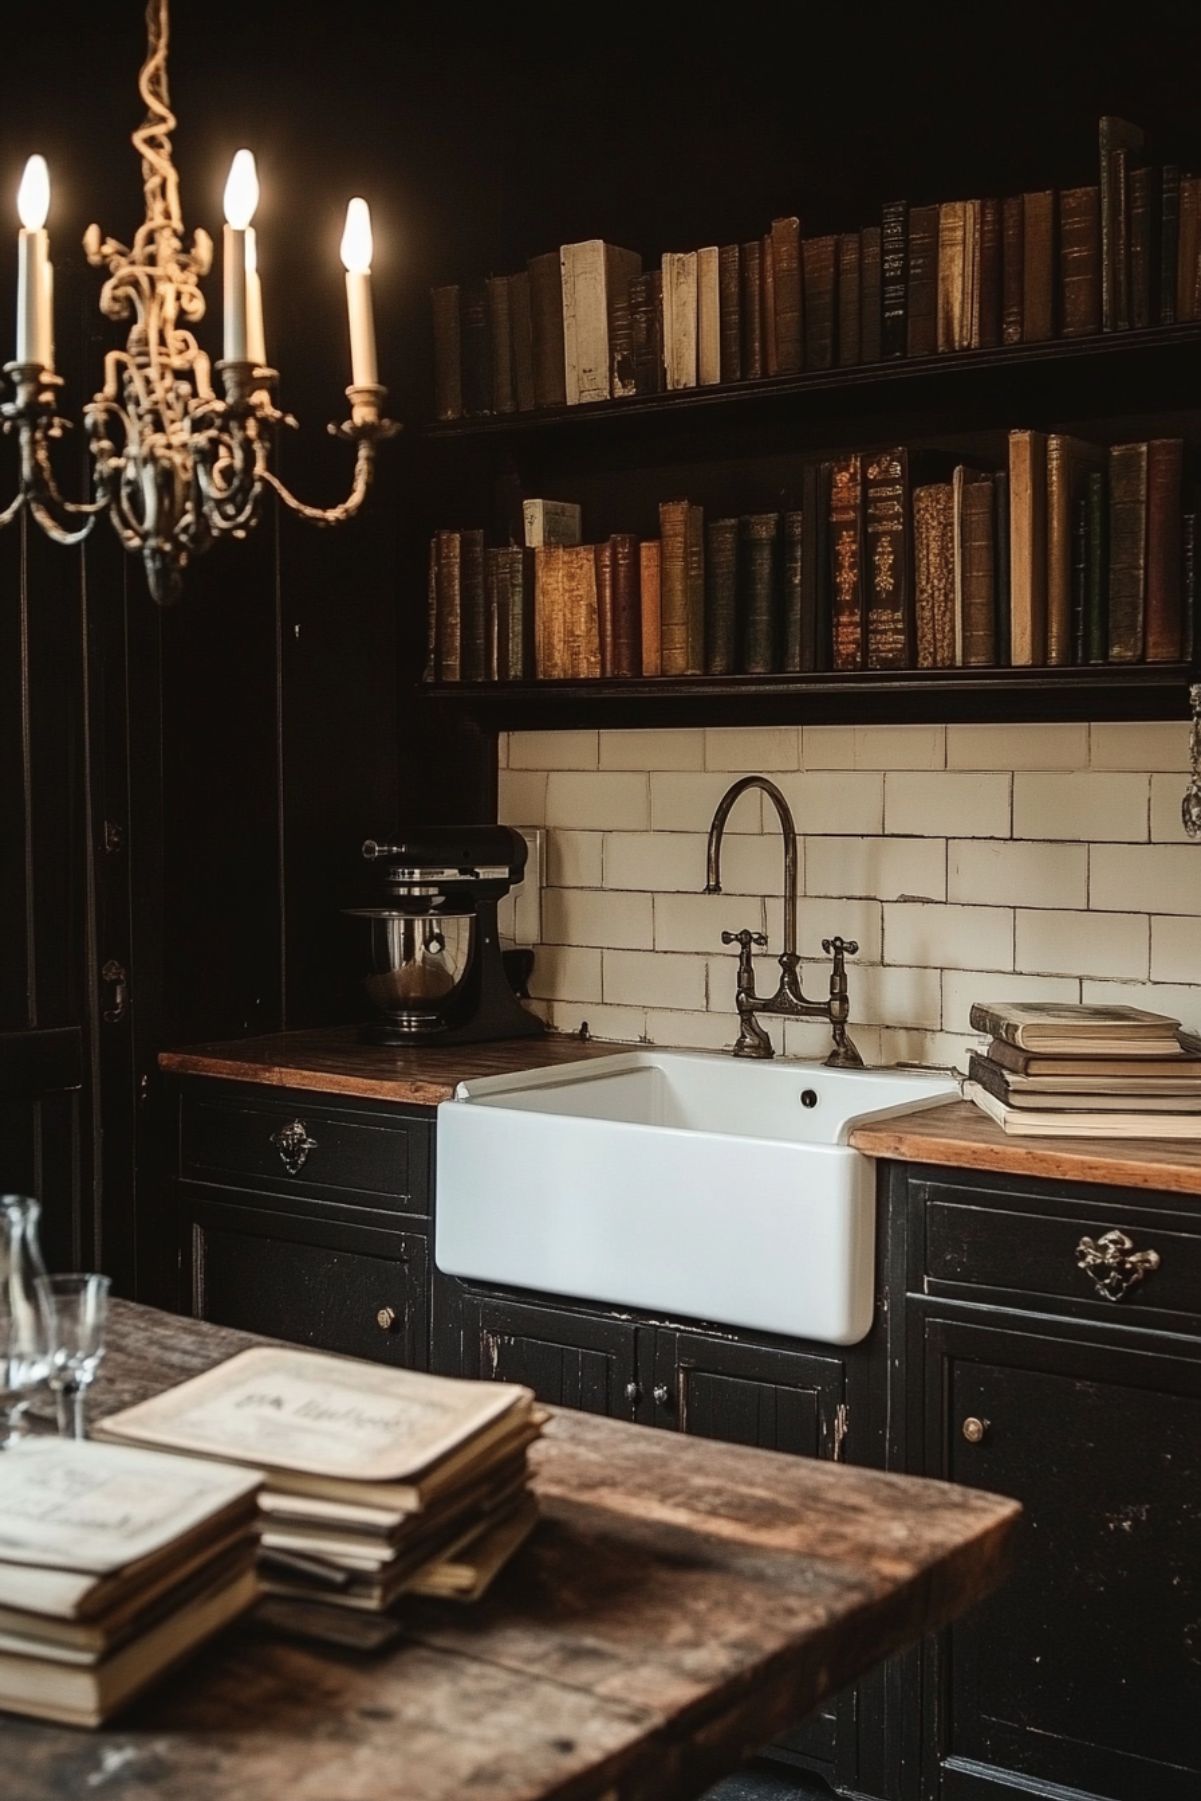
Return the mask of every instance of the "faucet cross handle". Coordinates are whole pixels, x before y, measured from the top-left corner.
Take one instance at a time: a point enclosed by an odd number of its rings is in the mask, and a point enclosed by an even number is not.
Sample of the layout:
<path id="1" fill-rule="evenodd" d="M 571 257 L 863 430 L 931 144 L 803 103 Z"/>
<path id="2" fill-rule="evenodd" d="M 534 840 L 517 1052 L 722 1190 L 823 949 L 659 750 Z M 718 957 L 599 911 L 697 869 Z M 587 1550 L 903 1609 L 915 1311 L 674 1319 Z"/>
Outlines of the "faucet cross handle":
<path id="1" fill-rule="evenodd" d="M 766 947 L 768 940 L 766 934 L 759 932 L 753 932 L 745 928 L 736 933 L 723 930 L 720 941 L 725 945 L 738 944 L 744 952 L 752 946 Z"/>
<path id="2" fill-rule="evenodd" d="M 846 955 L 858 955 L 859 947 L 858 942 L 851 940 L 845 940 L 840 936 L 836 935 L 831 938 L 822 940 L 822 949 L 828 954 L 833 955 L 836 960 L 840 960 Z"/>

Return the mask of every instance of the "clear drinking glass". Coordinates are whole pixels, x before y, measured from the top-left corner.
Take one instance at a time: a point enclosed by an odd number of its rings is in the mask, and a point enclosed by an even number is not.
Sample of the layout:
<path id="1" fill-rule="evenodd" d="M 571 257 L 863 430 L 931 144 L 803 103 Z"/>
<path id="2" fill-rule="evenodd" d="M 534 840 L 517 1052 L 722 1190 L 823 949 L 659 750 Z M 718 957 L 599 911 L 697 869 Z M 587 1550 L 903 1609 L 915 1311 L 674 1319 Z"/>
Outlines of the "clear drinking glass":
<path id="1" fill-rule="evenodd" d="M 102 1274 L 74 1273 L 40 1277 L 37 1285 L 47 1303 L 52 1322 L 52 1346 L 48 1379 L 56 1398 L 59 1435 L 84 1439 L 86 1395 L 104 1354 L 110 1278 Z"/>
<path id="2" fill-rule="evenodd" d="M 33 1391 L 47 1380 L 50 1362 L 52 1327 L 49 1302 L 38 1283 L 46 1276 L 36 1236 L 40 1206 L 33 1197 L 0 1194 L 0 1450 L 10 1445 L 21 1436 L 21 1419 Z"/>

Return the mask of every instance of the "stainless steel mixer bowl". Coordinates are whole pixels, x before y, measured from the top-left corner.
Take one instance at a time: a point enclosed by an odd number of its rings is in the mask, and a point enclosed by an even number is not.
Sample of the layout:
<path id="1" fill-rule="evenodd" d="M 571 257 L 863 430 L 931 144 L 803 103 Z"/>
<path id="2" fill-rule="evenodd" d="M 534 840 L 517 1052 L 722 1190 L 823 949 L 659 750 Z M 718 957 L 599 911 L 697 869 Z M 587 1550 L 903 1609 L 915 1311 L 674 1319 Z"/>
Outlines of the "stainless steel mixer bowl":
<path id="1" fill-rule="evenodd" d="M 360 908 L 346 911 L 367 921 L 369 938 L 369 973 L 363 977 L 364 990 L 374 1006 L 395 1021 L 413 1030 L 431 1030 L 441 1023 L 447 1005 L 463 979 L 470 960 L 476 915 L 403 914 L 382 909 Z"/>

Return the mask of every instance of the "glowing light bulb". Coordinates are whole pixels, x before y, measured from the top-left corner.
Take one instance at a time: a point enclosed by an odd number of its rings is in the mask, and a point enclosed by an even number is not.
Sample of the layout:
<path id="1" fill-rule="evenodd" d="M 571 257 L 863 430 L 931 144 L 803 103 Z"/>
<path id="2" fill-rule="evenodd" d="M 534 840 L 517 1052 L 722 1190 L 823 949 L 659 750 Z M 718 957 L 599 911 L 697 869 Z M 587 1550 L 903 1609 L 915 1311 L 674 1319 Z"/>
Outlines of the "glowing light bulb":
<path id="1" fill-rule="evenodd" d="M 360 197 L 354 197 L 348 203 L 345 226 L 340 247 L 341 259 L 346 270 L 352 273 L 369 273 L 373 255 L 373 238 L 370 211 L 366 201 Z"/>
<path id="2" fill-rule="evenodd" d="M 224 192 L 224 210 L 227 223 L 236 230 L 246 230 L 254 215 L 260 196 L 259 183 L 254 155 L 249 149 L 241 148 L 233 156 Z"/>
<path id="3" fill-rule="evenodd" d="M 34 231 L 40 230 L 45 226 L 49 208 L 50 190 L 48 166 L 44 157 L 36 153 L 28 158 L 18 190 L 17 205 L 21 225 L 25 230 Z"/>

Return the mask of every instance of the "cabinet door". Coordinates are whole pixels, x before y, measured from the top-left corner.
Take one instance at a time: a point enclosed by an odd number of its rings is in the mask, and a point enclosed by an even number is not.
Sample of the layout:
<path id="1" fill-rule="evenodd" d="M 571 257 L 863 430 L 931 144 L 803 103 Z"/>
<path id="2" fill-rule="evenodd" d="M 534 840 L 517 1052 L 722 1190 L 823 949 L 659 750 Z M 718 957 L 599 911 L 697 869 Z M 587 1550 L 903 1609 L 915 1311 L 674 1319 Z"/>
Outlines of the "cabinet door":
<path id="1" fill-rule="evenodd" d="M 655 1424 L 727 1442 L 801 1455 L 843 1458 L 847 1421 L 844 1366 L 841 1358 L 745 1344 L 705 1333 L 659 1330 L 656 1335 L 654 1383 Z"/>
<path id="2" fill-rule="evenodd" d="M 189 1207 L 192 1307 L 194 1317 L 320 1349 L 412 1368 L 428 1368 L 427 1248 L 424 1234 L 354 1227 L 247 1207 L 198 1202 Z"/>
<path id="3" fill-rule="evenodd" d="M 640 1347 L 651 1336 L 630 1323 L 580 1311 L 546 1307 L 460 1290 L 457 1308 L 455 1373 L 480 1378 L 519 1382 L 531 1388 L 544 1402 L 631 1419 L 637 1417 L 643 1391 L 637 1367 Z"/>
<path id="4" fill-rule="evenodd" d="M 1135 1348 L 926 1320 L 925 1473 L 1016 1497 L 1026 1511 L 1009 1580 L 945 1636 L 935 1656 L 938 1705 L 927 1717 L 926 1792 L 950 1801 L 1013 1800 L 1015 1780 L 1044 1795 L 1046 1783 L 1122 1801 L 1193 1801 L 1201 1791 L 1201 1587 L 1198 1558 L 1201 1481 L 1201 1362 L 1142 1344 Z"/>

